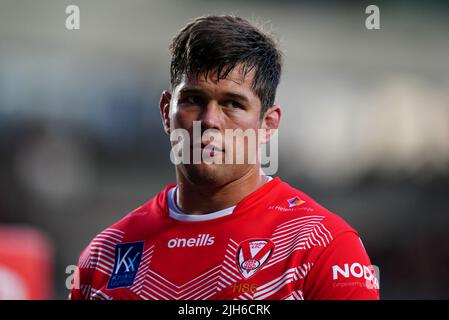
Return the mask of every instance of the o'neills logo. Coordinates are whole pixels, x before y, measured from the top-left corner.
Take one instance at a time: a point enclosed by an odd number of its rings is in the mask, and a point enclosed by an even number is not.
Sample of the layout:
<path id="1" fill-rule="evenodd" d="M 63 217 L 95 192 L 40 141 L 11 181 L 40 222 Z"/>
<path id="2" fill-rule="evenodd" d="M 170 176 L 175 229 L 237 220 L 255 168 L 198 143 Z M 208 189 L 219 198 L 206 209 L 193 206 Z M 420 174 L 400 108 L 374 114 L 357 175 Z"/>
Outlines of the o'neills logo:
<path id="1" fill-rule="evenodd" d="M 262 266 L 269 258 L 274 248 L 274 245 L 272 241 L 268 239 L 249 239 L 242 242 L 239 247 L 237 251 L 237 264 L 242 275 L 246 278 L 250 277 L 259 270 Z"/>
<path id="2" fill-rule="evenodd" d="M 167 244 L 168 248 L 194 247 L 207 246 L 213 245 L 215 240 L 215 237 L 208 234 L 200 234 L 196 237 L 188 238 L 180 238 L 170 239 Z"/>

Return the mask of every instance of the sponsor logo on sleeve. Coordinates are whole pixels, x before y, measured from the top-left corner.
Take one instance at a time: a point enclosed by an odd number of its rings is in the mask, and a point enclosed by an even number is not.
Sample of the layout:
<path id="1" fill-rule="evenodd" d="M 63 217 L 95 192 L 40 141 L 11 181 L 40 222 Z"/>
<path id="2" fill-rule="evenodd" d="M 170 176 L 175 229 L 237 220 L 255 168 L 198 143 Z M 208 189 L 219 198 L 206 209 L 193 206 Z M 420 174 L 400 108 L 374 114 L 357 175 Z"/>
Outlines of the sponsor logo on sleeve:
<path id="1" fill-rule="evenodd" d="M 362 285 L 369 289 L 379 289 L 379 268 L 373 265 L 367 266 L 361 264 L 357 262 L 350 264 L 346 263 L 342 265 L 332 265 L 332 276 L 334 281 L 339 283 L 334 283 L 334 287 L 339 286 L 358 285 Z M 356 281 L 358 282 L 348 282 L 344 281 L 338 282 L 340 280 L 346 279 L 350 279 L 350 278 L 359 280 L 364 279 L 364 282 Z"/>

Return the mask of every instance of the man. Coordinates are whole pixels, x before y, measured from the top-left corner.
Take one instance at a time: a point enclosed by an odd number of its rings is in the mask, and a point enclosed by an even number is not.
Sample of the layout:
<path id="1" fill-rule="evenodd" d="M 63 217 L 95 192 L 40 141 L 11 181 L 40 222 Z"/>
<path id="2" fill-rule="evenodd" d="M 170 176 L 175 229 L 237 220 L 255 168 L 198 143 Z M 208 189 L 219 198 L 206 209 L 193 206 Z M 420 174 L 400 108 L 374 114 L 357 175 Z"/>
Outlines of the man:
<path id="1" fill-rule="evenodd" d="M 209 16 L 196 19 L 179 32 L 171 45 L 171 91 L 163 91 L 160 102 L 160 110 L 165 131 L 172 136 L 172 159 L 175 163 L 177 183 L 169 185 L 151 200 L 99 234 L 81 254 L 71 295 L 73 299 L 379 299 L 378 285 L 369 259 L 356 231 L 340 218 L 322 207 L 305 194 L 277 178 L 266 177 L 261 170 L 259 153 L 261 145 L 268 142 L 280 123 L 281 110 L 274 100 L 281 73 L 281 55 L 272 38 L 241 18 L 229 16 Z M 255 148 L 251 147 L 250 139 L 240 133 L 258 131 Z M 237 161 L 239 151 L 243 156 L 243 161 Z M 195 154 L 202 156 L 200 161 L 195 161 Z"/>

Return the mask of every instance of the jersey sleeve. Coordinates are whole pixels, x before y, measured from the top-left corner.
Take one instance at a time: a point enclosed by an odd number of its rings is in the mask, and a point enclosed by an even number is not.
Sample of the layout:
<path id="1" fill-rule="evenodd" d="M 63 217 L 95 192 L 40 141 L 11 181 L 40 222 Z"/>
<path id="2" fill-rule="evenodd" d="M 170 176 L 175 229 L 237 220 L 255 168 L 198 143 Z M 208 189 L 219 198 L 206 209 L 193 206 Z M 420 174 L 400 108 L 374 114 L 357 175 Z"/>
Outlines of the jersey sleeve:
<path id="1" fill-rule="evenodd" d="M 357 233 L 353 231 L 347 231 L 340 234 L 323 250 L 319 254 L 315 260 L 314 264 L 306 278 L 304 284 L 304 298 L 307 300 L 379 300 L 379 285 L 374 268 L 371 263 L 367 253 Z"/>
<path id="2" fill-rule="evenodd" d="M 70 300 L 88 300 L 90 296 L 91 280 L 90 255 L 90 245 L 84 249 L 79 258 L 78 264 L 75 271 L 73 278 L 72 285 L 68 298 Z"/>

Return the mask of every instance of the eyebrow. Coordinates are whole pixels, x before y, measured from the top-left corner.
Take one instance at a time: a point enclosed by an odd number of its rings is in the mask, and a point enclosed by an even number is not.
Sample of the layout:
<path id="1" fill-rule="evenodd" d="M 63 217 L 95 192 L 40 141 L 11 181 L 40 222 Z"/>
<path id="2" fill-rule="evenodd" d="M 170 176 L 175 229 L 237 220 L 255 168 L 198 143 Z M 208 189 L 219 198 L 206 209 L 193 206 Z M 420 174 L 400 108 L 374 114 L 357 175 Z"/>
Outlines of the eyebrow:
<path id="1" fill-rule="evenodd" d="M 245 102 L 249 102 L 249 100 L 246 96 L 239 94 L 230 92 L 226 92 L 224 95 L 230 98 L 243 101 Z"/>
<path id="2" fill-rule="evenodd" d="M 187 87 L 180 90 L 180 94 L 184 95 L 187 94 L 194 94 L 207 95 L 207 94 L 203 89 L 194 87 Z M 239 100 L 245 102 L 249 102 L 249 98 L 244 95 L 232 92 L 225 92 L 222 94 L 228 98 Z"/>
<path id="3" fill-rule="evenodd" d="M 187 88 L 182 88 L 179 93 L 182 94 L 199 94 L 203 95 L 205 94 L 204 90 L 203 90 L 199 88 L 189 88 L 185 87 Z"/>

